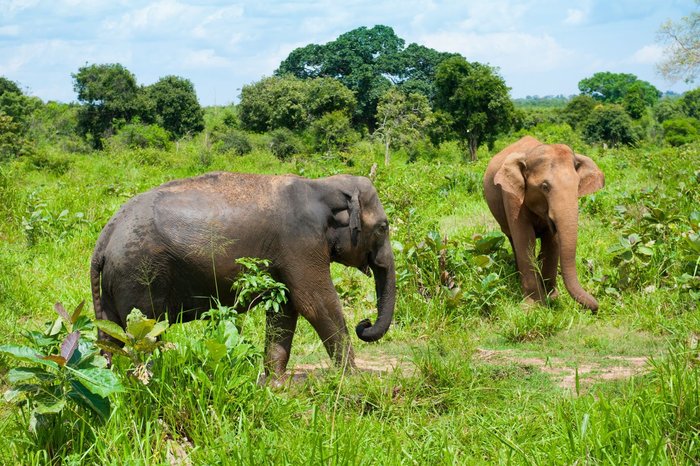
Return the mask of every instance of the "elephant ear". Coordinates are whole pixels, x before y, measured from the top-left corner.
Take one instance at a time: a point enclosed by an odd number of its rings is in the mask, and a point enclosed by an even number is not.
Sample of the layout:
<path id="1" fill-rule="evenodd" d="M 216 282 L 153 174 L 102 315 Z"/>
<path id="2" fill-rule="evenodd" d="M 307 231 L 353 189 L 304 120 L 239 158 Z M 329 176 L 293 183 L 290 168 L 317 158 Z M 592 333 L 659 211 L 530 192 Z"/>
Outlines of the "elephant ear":
<path id="1" fill-rule="evenodd" d="M 523 205 L 525 194 L 525 177 L 524 173 L 526 168 L 525 154 L 521 152 L 515 152 L 508 155 L 505 159 L 501 167 L 496 173 L 494 177 L 494 184 L 501 186 L 502 190 L 512 195 L 517 201 L 518 206 Z"/>
<path id="2" fill-rule="evenodd" d="M 359 233 L 361 232 L 361 208 L 359 198 L 360 191 L 357 187 L 353 192 L 348 202 L 349 220 L 349 225 L 351 232 L 351 240 L 353 246 L 357 246 Z"/>
<path id="3" fill-rule="evenodd" d="M 579 177 L 578 198 L 595 192 L 604 187 L 605 182 L 603 173 L 592 159 L 586 156 L 579 154 L 575 154 L 575 167 Z"/>

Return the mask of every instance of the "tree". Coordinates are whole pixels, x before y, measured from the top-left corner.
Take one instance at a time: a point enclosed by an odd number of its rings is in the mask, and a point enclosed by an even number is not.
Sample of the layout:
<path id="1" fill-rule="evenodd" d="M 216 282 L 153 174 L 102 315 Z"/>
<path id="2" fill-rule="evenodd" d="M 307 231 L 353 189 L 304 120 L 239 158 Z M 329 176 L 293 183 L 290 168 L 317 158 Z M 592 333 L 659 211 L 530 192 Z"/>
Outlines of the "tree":
<path id="1" fill-rule="evenodd" d="M 419 92 L 432 99 L 435 93 L 433 80 L 438 64 L 454 54 L 442 53 L 413 43 L 404 49 L 405 41 L 396 36 L 392 28 L 380 24 L 370 29 L 361 27 L 343 34 L 335 40 L 322 45 L 312 44 L 293 50 L 276 71 L 275 75 L 291 74 L 302 79 L 325 77 L 337 79 L 353 92 L 357 100 L 355 118 L 358 123 L 374 129 L 377 102 L 392 85 L 405 87 L 406 92 Z"/>
<path id="2" fill-rule="evenodd" d="M 338 111 L 351 115 L 355 105 L 355 99 L 353 93 L 338 81 L 328 78 L 318 78 L 303 80 L 290 75 L 267 77 L 260 81 L 243 87 L 239 107 L 239 115 L 242 127 L 249 130 L 261 132 L 279 128 L 285 128 L 293 130 L 303 130 L 314 121 L 331 112 Z"/>
<path id="3" fill-rule="evenodd" d="M 700 120 L 700 87 L 690 91 L 685 92 L 681 98 L 680 104 L 684 112 L 687 116 L 695 118 Z"/>
<path id="4" fill-rule="evenodd" d="M 604 143 L 612 147 L 616 146 L 620 144 L 631 145 L 636 142 L 632 122 L 629 116 L 623 108 L 619 105 L 611 104 L 613 105 L 600 105 L 595 108 L 583 126 L 583 132 L 584 136 L 589 143 Z"/>
<path id="5" fill-rule="evenodd" d="M 475 62 L 469 62 L 461 57 L 452 57 L 442 62 L 438 67 L 435 80 L 437 93 L 435 102 L 436 108 L 450 115 L 451 119 L 451 128 L 460 140 L 467 145 L 472 161 L 476 160 L 476 151 L 481 143 L 486 142 L 491 146 L 498 134 L 509 129 L 512 123 L 515 111 L 509 95 L 509 89 L 493 67 Z"/>
<path id="6" fill-rule="evenodd" d="M 386 92 L 379 101 L 377 111 L 377 128 L 373 134 L 382 139 L 385 147 L 385 165 L 389 165 L 390 157 L 389 151 L 390 147 L 410 147 L 425 136 L 427 130 L 433 120 L 432 112 L 427 98 L 424 94 L 414 93 L 407 94 L 395 87 Z"/>
<path id="7" fill-rule="evenodd" d="M 678 22 L 668 21 L 662 25 L 658 33 L 658 40 L 663 43 L 668 44 L 664 54 L 665 59 L 660 62 L 657 66 L 658 71 L 668 80 L 674 82 L 682 79 L 686 82 L 694 82 L 700 70 L 700 11 L 696 11 L 684 17 Z M 696 0 L 696 4 L 700 7 L 700 0 Z"/>
<path id="8" fill-rule="evenodd" d="M 344 112 L 337 111 L 328 113 L 312 123 L 309 130 L 313 139 L 316 150 L 323 151 L 329 156 L 331 155 L 333 150 L 344 150 L 359 139 L 359 135 L 353 129 L 349 118 Z"/>
<path id="9" fill-rule="evenodd" d="M 680 118 L 666 120 L 662 124 L 664 132 L 664 140 L 672 146 L 677 146 L 696 141 L 700 138 L 700 121 L 694 118 L 688 117 Z"/>
<path id="10" fill-rule="evenodd" d="M 36 109 L 41 107 L 41 101 L 37 98 L 24 95 L 18 84 L 0 76 L 0 160 L 12 158 L 27 154 L 33 150 L 33 146 L 27 136 L 30 125 L 31 116 Z"/>
<path id="11" fill-rule="evenodd" d="M 562 113 L 565 121 L 573 128 L 578 128 L 590 115 L 596 105 L 595 99 L 588 95 L 582 94 L 583 95 L 574 96 L 567 104 Z"/>
<path id="12" fill-rule="evenodd" d="M 634 74 L 605 72 L 597 72 L 592 77 L 583 79 L 578 83 L 578 87 L 582 94 L 590 96 L 597 100 L 608 103 L 621 103 L 627 94 L 632 90 L 640 96 L 641 100 L 649 106 L 653 105 L 661 96 L 661 92 L 651 84 L 645 81 L 639 80 Z"/>
<path id="13" fill-rule="evenodd" d="M 92 139 L 93 144 L 97 149 L 102 147 L 102 139 L 113 132 L 113 121 L 118 120 L 129 122 L 136 116 L 140 116 L 146 113 L 147 103 L 140 94 L 134 75 L 120 64 L 103 64 L 99 65 L 89 65 L 79 68 L 78 73 L 72 75 L 74 80 L 74 89 L 78 95 L 78 101 L 83 104 L 79 112 L 78 119 L 79 130 L 84 135 Z"/>
<path id="14" fill-rule="evenodd" d="M 204 122 L 203 111 L 198 101 L 194 87 L 191 81 L 177 76 L 165 76 L 155 83 L 145 88 L 148 97 L 152 102 L 155 122 L 171 133 L 176 139 L 188 134 L 198 133 L 204 129 Z"/>

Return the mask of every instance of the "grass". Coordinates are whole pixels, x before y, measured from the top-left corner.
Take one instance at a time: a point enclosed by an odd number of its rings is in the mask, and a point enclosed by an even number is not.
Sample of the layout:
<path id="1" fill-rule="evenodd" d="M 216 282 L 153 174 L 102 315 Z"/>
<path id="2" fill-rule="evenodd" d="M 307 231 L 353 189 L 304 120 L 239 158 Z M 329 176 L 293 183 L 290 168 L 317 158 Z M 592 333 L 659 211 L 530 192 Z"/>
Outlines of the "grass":
<path id="1" fill-rule="evenodd" d="M 112 418 L 102 424 L 67 413 L 61 428 L 43 441 L 27 431 L 26 413 L 7 403 L 0 404 L 0 464 L 49 464 L 574 464 L 696 464 L 700 459 L 700 415 L 697 337 L 700 332 L 700 318 L 695 295 L 675 282 L 683 270 L 681 233 L 689 228 L 685 219 L 699 203 L 700 189 L 687 169 L 700 163 L 700 148 L 611 150 L 592 154 L 606 173 L 607 188 L 581 203 L 579 274 L 582 284 L 601 300 L 599 316 L 592 316 L 565 294 L 548 306 L 524 307 L 508 244 L 489 252 L 489 265 L 477 265 L 471 252 L 473 234 L 497 230 L 481 196 L 480 178 L 489 154 L 474 164 L 458 164 L 459 155 L 443 147 L 440 159 L 407 164 L 398 157 L 385 169 L 381 147 L 365 144 L 349 157 L 352 167 L 338 159 L 306 157 L 283 162 L 258 149 L 243 157 L 212 153 L 203 159 L 197 138 L 165 152 L 150 150 L 73 154 L 48 149 L 39 160 L 18 160 L 0 169 L 0 328 L 7 342 L 20 342 L 23 329 L 39 329 L 52 317 L 53 302 L 61 300 L 69 309 L 85 298 L 90 303 L 89 262 L 93 245 L 105 221 L 131 196 L 168 180 L 215 170 L 302 174 L 312 177 L 344 172 L 366 176 L 373 161 L 379 165 L 375 183 L 391 222 L 400 284 L 395 321 L 386 337 L 376 344 L 364 344 L 353 337 L 358 360 L 394 369 L 346 376 L 332 369 L 313 369 L 305 380 L 277 390 L 255 384 L 263 365 L 264 315 L 256 311 L 243 318 L 243 333 L 249 346 L 235 362 L 209 367 L 196 345 L 206 328 L 205 321 L 172 326 L 165 335 L 178 349 L 164 352 L 153 366 L 154 381 L 147 386 L 133 384 L 113 399 Z M 612 215 L 617 205 L 646 209 L 641 192 L 662 171 L 662 194 L 653 198 L 663 210 L 678 209 L 680 219 L 662 224 L 665 239 L 654 246 L 666 261 L 634 264 L 632 280 L 622 288 L 614 279 L 619 270 L 609 250 L 622 230 L 642 220 Z M 331 271 L 350 325 L 374 314 L 373 282 L 358 272 L 334 264 Z M 328 356 L 309 323 L 300 320 L 289 365 L 328 366 Z M 637 376 L 607 380 L 595 376 L 624 363 L 610 357 L 649 358 L 648 366 Z M 439 252 L 446 248 L 447 270 L 463 292 L 455 296 L 440 281 Z M 562 388 L 559 369 L 575 376 L 573 388 Z M 0 356 L 0 374 L 7 374 L 12 362 Z M 26 223 L 37 211 L 30 231 Z"/>

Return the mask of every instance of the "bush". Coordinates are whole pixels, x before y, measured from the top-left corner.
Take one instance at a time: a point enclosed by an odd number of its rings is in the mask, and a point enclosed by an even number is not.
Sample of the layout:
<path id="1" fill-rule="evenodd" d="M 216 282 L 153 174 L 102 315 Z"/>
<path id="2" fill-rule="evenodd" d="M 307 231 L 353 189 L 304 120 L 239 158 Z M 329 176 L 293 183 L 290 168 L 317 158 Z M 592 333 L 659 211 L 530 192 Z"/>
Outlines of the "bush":
<path id="1" fill-rule="evenodd" d="M 252 145 L 248 136 L 245 132 L 235 130 L 231 130 L 217 136 L 216 135 L 214 146 L 217 152 L 231 152 L 238 156 L 250 153 L 252 150 Z"/>
<path id="2" fill-rule="evenodd" d="M 689 117 L 685 118 L 676 118 L 664 121 L 662 124 L 664 132 L 664 140 L 669 144 L 675 147 L 695 141 L 700 139 L 700 121 L 694 118 Z"/>
<path id="3" fill-rule="evenodd" d="M 617 105 L 602 105 L 595 108 L 583 125 L 583 133 L 586 140 L 591 143 L 604 143 L 612 147 L 619 145 L 633 145 L 636 141 L 635 133 L 631 118 L 621 106 Z"/>
<path id="4" fill-rule="evenodd" d="M 167 149 L 170 145 L 170 138 L 168 132 L 160 126 L 153 124 L 148 125 L 137 122 L 124 125 L 111 140 L 118 146 L 124 147 L 132 149 L 139 148 L 146 148 Z"/>
<path id="5" fill-rule="evenodd" d="M 279 159 L 284 160 L 292 156 L 301 152 L 302 148 L 302 144 L 298 137 L 290 130 L 286 128 L 278 128 L 269 133 L 270 140 L 269 145 L 270 151 Z"/>
<path id="6" fill-rule="evenodd" d="M 343 112 L 339 111 L 335 111 L 325 115 L 312 123 L 310 130 L 314 143 L 314 147 L 317 151 L 324 152 L 329 156 L 334 150 L 341 151 L 346 149 L 353 143 L 359 139 L 359 134 L 352 128 L 349 117 Z"/>

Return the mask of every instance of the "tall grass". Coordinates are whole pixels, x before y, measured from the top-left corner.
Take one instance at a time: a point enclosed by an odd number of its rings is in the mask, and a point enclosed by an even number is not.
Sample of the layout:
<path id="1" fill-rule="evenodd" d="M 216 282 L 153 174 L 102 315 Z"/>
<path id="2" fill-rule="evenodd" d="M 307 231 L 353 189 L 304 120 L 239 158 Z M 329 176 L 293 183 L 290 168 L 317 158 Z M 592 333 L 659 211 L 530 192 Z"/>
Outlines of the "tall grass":
<path id="1" fill-rule="evenodd" d="M 312 177 L 344 172 L 367 176 L 378 161 L 375 183 L 391 222 L 399 285 L 395 323 L 385 338 L 374 346 L 353 341 L 359 358 L 396 362 L 398 369 L 347 376 L 332 369 L 312 371 L 306 379 L 278 390 L 256 384 L 262 369 L 264 313 L 254 311 L 242 321 L 246 345 L 227 363 L 211 364 L 201 348 L 207 322 L 172 325 L 165 339 L 177 347 L 162 354 L 152 367 L 152 384 L 130 384 L 124 393 L 114 396 L 112 416 L 103 425 L 67 412 L 53 438 L 39 439 L 27 429 L 27 413 L 10 404 L 0 404 L 0 464 L 50 464 L 697 464 L 700 460 L 697 336 L 700 332 L 697 286 L 688 263 L 693 251 L 685 239 L 693 228 L 690 216 L 699 203 L 700 181 L 690 167 L 700 166 L 700 148 L 589 151 L 606 173 L 607 188 L 582 201 L 578 272 L 584 286 L 600 298 L 601 310 L 595 318 L 565 295 L 547 306 L 521 307 L 521 293 L 508 244 L 488 235 L 497 228 L 482 199 L 480 181 L 488 153 L 475 164 L 458 164 L 460 155 L 451 145 L 409 164 L 398 155 L 384 168 L 382 147 L 363 141 L 342 158 L 318 158 L 304 154 L 282 162 L 256 145 L 243 157 L 212 151 L 202 158 L 203 142 L 195 138 L 167 150 L 113 148 L 103 153 L 64 153 L 56 149 L 0 167 L 0 329 L 8 342 L 20 342 L 24 329 L 39 329 L 51 316 L 51 307 L 58 299 L 70 307 L 91 296 L 88 275 L 90 253 L 102 226 L 125 200 L 164 181 L 214 170 L 299 174 Z M 544 359 L 554 356 L 594 364 L 603 356 L 620 355 L 650 357 L 644 373 L 624 380 L 581 380 L 578 391 L 561 389 L 555 376 L 522 361 L 533 354 Z M 375 315 L 372 279 L 335 265 L 331 272 L 350 323 Z M 328 357 L 310 325 L 300 321 L 290 364 L 327 362 Z M 656 233 L 659 239 L 642 251 L 632 249 L 632 256 L 609 249 L 636 229 L 646 245 Z M 477 347 L 510 350 L 511 359 L 483 360 Z M 14 363 L 0 356 L 0 373 L 5 375 Z M 657 179 L 658 188 L 649 195 L 649 179 Z M 113 370 L 127 372 L 123 360 Z"/>

